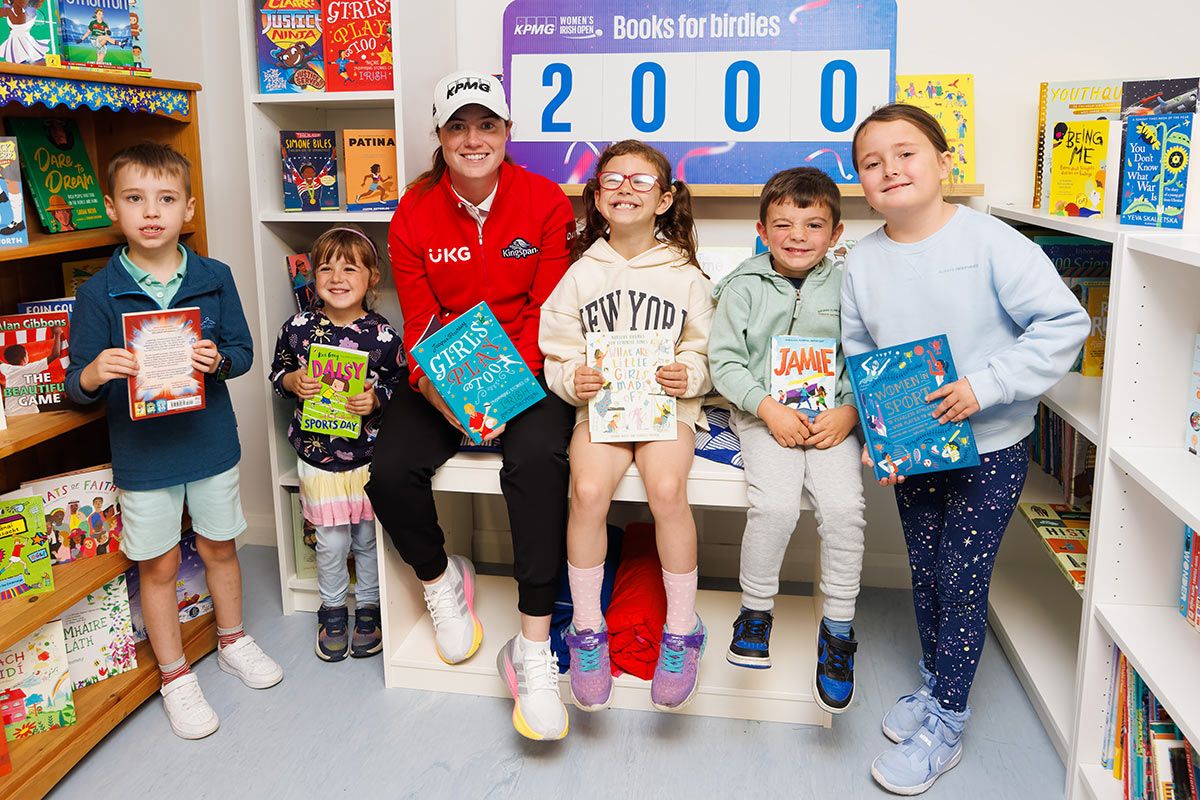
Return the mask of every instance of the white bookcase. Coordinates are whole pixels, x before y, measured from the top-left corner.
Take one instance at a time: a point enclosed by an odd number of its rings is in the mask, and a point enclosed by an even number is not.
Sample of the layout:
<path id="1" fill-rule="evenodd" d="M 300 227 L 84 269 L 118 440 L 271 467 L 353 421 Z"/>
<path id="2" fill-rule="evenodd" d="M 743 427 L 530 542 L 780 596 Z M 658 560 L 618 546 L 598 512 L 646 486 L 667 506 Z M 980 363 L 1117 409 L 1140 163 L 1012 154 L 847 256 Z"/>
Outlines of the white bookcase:
<path id="1" fill-rule="evenodd" d="M 992 206 L 991 213 L 1004 219 L 1112 242 L 1113 263 L 1104 376 L 1100 380 L 1070 376 L 1043 400 L 1098 445 L 1086 591 L 1080 604 L 1053 598 L 1040 575 L 1013 576 L 1027 597 L 1022 614 L 1005 621 L 1005 603 L 993 592 L 992 621 L 1053 739 L 1066 756 L 1068 797 L 1117 800 L 1123 796 L 1121 783 L 1099 765 L 1110 697 L 1113 645 L 1120 647 L 1190 741 L 1200 743 L 1200 697 L 1195 678 L 1200 661 L 1200 633 L 1190 628 L 1178 610 L 1183 527 L 1200 525 L 1200 459 L 1184 450 L 1184 421 L 1195 334 L 1200 331 L 1200 236 L 1119 225 L 1112 221 L 1053 218 L 1027 207 Z"/>

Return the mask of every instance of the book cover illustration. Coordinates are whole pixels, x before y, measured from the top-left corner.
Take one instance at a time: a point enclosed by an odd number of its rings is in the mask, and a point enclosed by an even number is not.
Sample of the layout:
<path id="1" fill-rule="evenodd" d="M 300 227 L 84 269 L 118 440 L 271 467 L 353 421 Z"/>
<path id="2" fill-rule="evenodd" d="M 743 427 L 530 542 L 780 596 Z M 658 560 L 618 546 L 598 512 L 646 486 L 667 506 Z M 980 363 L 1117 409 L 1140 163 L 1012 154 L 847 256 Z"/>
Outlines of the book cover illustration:
<path id="1" fill-rule="evenodd" d="M 126 579 L 123 573 L 86 596 L 61 616 L 73 690 L 76 690 L 137 668 L 136 643 L 132 628 Z"/>
<path id="2" fill-rule="evenodd" d="M 75 711 L 62 622 L 55 619 L 0 654 L 0 710 L 7 739 L 22 740 L 43 732 L 75 724 Z"/>
<path id="3" fill-rule="evenodd" d="M 412 355 L 473 441 L 478 444 L 483 438 L 544 397 L 545 393 L 486 303 L 481 302 L 450 322 L 444 323 L 434 317 L 418 342 L 411 347 Z"/>
<path id="4" fill-rule="evenodd" d="M 1077 592 L 1082 592 L 1086 581 L 1086 567 L 1090 526 L 1090 512 L 1089 508 L 1062 504 L 1020 503 L 1019 508 L 1022 514 L 1039 535 L 1040 539 L 1060 570 L 1072 583 Z"/>
<path id="5" fill-rule="evenodd" d="M 24 302 L 17 303 L 17 315 L 32 314 L 66 314 L 69 320 L 74 304 L 74 297 L 66 297 Z"/>
<path id="6" fill-rule="evenodd" d="M 836 359 L 837 340 L 826 338 L 814 338 L 786 335 L 772 336 L 770 388 L 771 396 L 780 403 L 800 411 L 812 419 L 835 404 L 837 364 Z"/>
<path id="7" fill-rule="evenodd" d="M 108 264 L 109 258 L 94 258 L 69 261 L 65 261 L 61 265 L 64 283 L 64 295 L 68 297 L 74 297 L 79 287 Z"/>
<path id="8" fill-rule="evenodd" d="M 924 398 L 944 384 L 958 379 L 947 336 L 942 334 L 847 358 L 847 362 L 863 422 L 863 429 L 876 477 L 882 479 L 899 474 L 912 475 L 979 465 L 979 454 L 969 421 L 941 424 L 931 415 L 937 403 L 927 403 Z"/>
<path id="9" fill-rule="evenodd" d="M 327 86 L 327 91 L 390 91 L 393 87 L 393 60 L 391 30 L 391 3 L 387 0 L 324 0 L 322 27 Z"/>
<path id="10" fill-rule="evenodd" d="M 347 401 L 352 397 L 363 392 L 368 368 L 368 353 L 344 348 L 315 344 L 310 347 L 306 374 L 322 383 L 317 397 L 302 402 L 301 430 L 349 439 L 356 439 L 361 431 L 362 417 L 346 410 Z"/>
<path id="11" fill-rule="evenodd" d="M 130 416 L 134 421 L 197 410 L 205 408 L 204 376 L 192 366 L 192 349 L 201 338 L 200 308 L 190 307 L 160 311 L 128 313 L 122 315 L 125 345 L 138 362 L 138 375 L 127 378 Z"/>
<path id="12" fill-rule="evenodd" d="M 345 129 L 343 133 L 343 150 L 345 162 L 347 211 L 394 211 L 398 204 L 399 192 L 397 182 L 395 130 L 390 129 Z"/>
<path id="13" fill-rule="evenodd" d="M 1061 82 L 1042 82 L 1040 89 L 1032 208 L 1048 207 L 1049 201 L 1051 162 L 1050 156 L 1056 127 L 1061 122 L 1083 120 L 1113 120 L 1121 117 L 1122 81 L 1109 79 L 1105 80 Z"/>
<path id="14" fill-rule="evenodd" d="M 1123 161 L 1120 213 L 1121 223 L 1151 227 L 1182 229 L 1187 196 L 1190 147 L 1194 114 L 1161 114 L 1129 119 Z"/>
<path id="15" fill-rule="evenodd" d="M 4 386 L 3 392 L 5 413 L 9 416 L 61 409 L 69 405 L 65 382 L 65 371 L 68 361 L 69 322 L 66 313 L 0 316 L 0 373 Z"/>
<path id="16" fill-rule="evenodd" d="M 1112 249 L 1111 243 L 1075 236 L 1034 234 L 1031 240 L 1039 246 L 1054 265 L 1060 276 L 1066 280 L 1071 279 L 1101 277 L 1106 278 L 1111 275 Z"/>
<path id="17" fill-rule="evenodd" d="M 57 0 L 6 0 L 0 7 L 0 60 L 8 63 L 39 64 L 50 66 L 61 66 L 60 20 Z"/>
<path id="18" fill-rule="evenodd" d="M 1186 410 L 1185 445 L 1188 451 L 1195 455 L 1200 455 L 1200 334 L 1195 335 Z"/>
<path id="19" fill-rule="evenodd" d="M 207 586 L 203 562 L 196 549 L 196 534 L 192 529 L 183 533 L 180 543 L 181 562 L 176 583 L 176 591 L 178 606 L 178 618 L 181 624 L 186 623 L 212 611 L 213 607 L 211 595 Z M 130 608 L 131 623 L 136 641 L 147 641 L 147 635 L 140 600 L 140 581 L 136 565 L 125 572 Z"/>
<path id="20" fill-rule="evenodd" d="M 308 253 L 300 253 L 286 257 L 287 269 L 298 312 L 310 310 L 315 294 L 313 280 L 312 268 Z"/>
<path id="21" fill-rule="evenodd" d="M 1088 121 L 1062 122 L 1055 124 L 1052 147 L 1049 214 L 1057 216 L 1086 217 L 1103 214 L 1104 205 L 1109 127 L 1108 121 Z"/>
<path id="22" fill-rule="evenodd" d="M 22 247 L 28 244 L 28 235 L 24 212 L 24 197 L 18 157 L 18 145 L 15 137 L 0 137 L 0 176 L 3 180 L 3 190 L 4 200 L 0 204 L 0 248 Z M 4 7 L 0 7 L 1 13 Z"/>
<path id="23" fill-rule="evenodd" d="M 50 592 L 54 587 L 51 558 L 42 503 L 37 497 L 19 497 L 0 501 L 0 602 L 26 594 L 38 594 Z"/>
<path id="24" fill-rule="evenodd" d="M 939 123 L 946 136 L 952 157 L 950 181 L 954 184 L 975 182 L 973 74 L 936 74 L 932 75 L 896 75 L 896 102 L 915 105 L 930 113 Z"/>
<path id="25" fill-rule="evenodd" d="M 112 469 L 108 465 L 27 482 L 21 485 L 21 493 L 41 500 L 50 553 L 55 564 L 117 552 L 123 530 L 118 491 L 113 481 Z"/>
<path id="26" fill-rule="evenodd" d="M 287 93 L 312 91 L 321 92 L 327 87 L 323 54 L 321 18 L 321 0 L 259 0 L 259 24 L 257 34 L 257 50 L 260 91 L 265 94 Z"/>
<path id="27" fill-rule="evenodd" d="M 308 211 L 339 210 L 337 177 L 337 161 L 335 143 L 335 132 L 331 130 L 319 131 L 280 130 L 284 211 Z"/>
<path id="28" fill-rule="evenodd" d="M 622 332 L 590 332 L 586 334 L 587 365 L 602 373 L 602 388 L 588 403 L 589 430 L 592 442 L 623 442 L 673 440 L 679 436 L 676 421 L 676 398 L 669 396 L 655 378 L 658 369 L 675 361 L 675 342 L 669 331 L 626 331 Z"/>
<path id="29" fill-rule="evenodd" d="M 1091 326 L 1082 350 L 1081 372 L 1084 376 L 1098 377 L 1103 374 L 1110 286 L 1107 281 L 1094 280 L 1084 282 L 1084 305 L 1091 321 Z"/>
<path id="30" fill-rule="evenodd" d="M 113 69 L 128 72 L 132 71 L 134 60 L 130 10 L 130 0 L 58 0 L 63 51 L 63 60 L 70 67 Z"/>
<path id="31" fill-rule="evenodd" d="M 48 234 L 110 226 L 96 174 L 77 125 L 73 120 L 62 118 L 11 117 L 7 121 L 8 130 L 17 138 L 19 161 L 42 226 Z"/>
<path id="32" fill-rule="evenodd" d="M 132 57 L 131 72 L 137 77 L 151 77 L 152 73 L 146 50 L 149 38 L 146 31 L 145 4 L 144 0 L 129 0 L 130 18 L 131 52 Z"/>

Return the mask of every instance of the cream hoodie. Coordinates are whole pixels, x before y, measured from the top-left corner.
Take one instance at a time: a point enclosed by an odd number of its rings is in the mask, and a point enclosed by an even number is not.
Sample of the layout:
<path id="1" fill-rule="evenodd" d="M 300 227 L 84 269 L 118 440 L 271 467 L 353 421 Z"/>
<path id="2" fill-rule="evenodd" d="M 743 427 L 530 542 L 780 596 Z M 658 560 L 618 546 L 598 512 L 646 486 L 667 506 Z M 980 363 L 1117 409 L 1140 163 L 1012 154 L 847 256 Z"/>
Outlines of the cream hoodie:
<path id="1" fill-rule="evenodd" d="M 677 400 L 677 419 L 693 427 L 698 423 L 707 428 L 700 413 L 700 398 L 712 388 L 707 358 L 707 344 L 714 308 L 711 283 L 696 266 L 689 264 L 680 250 L 664 242 L 627 261 L 603 238 L 596 241 L 569 269 L 542 307 L 538 344 L 545 357 L 545 377 L 550 388 L 568 403 L 578 407 L 576 425 L 588 419 L 587 401 L 579 399 L 574 390 L 575 371 L 586 363 L 585 333 L 644 330 L 668 330 L 674 332 L 676 359 L 688 368 L 688 384 L 684 395 Z"/>

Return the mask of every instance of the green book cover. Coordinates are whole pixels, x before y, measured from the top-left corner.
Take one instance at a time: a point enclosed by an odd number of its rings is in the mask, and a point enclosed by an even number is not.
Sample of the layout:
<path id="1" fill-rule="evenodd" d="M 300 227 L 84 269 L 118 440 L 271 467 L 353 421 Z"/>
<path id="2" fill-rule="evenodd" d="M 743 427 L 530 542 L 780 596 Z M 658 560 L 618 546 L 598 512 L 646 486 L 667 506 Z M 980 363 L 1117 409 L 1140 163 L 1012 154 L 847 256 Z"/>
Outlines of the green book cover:
<path id="1" fill-rule="evenodd" d="M 359 436 L 361 429 L 361 416 L 346 411 L 346 403 L 349 398 L 364 391 L 368 360 L 368 354 L 360 351 L 322 345 L 312 345 L 306 369 L 308 375 L 320 381 L 321 389 L 317 397 L 303 402 L 301 430 L 321 433 L 342 438 L 353 439 Z"/>
<path id="2" fill-rule="evenodd" d="M 36 496 L 0 501 L 0 602 L 26 594 L 45 593 L 53 590 L 52 560 L 50 555 L 42 500 Z"/>
<path id="3" fill-rule="evenodd" d="M 49 234 L 111 226 L 104 205 L 102 192 L 79 130 L 73 119 L 15 117 L 8 120 L 9 131 L 17 138 L 22 169 L 35 203 L 43 227 Z"/>
<path id="4" fill-rule="evenodd" d="M 6 1 L 0 8 L 0 61 L 11 63 L 34 64 L 50 66 L 61 66 L 61 51 L 59 10 L 57 0 L 44 0 L 40 3 Z"/>

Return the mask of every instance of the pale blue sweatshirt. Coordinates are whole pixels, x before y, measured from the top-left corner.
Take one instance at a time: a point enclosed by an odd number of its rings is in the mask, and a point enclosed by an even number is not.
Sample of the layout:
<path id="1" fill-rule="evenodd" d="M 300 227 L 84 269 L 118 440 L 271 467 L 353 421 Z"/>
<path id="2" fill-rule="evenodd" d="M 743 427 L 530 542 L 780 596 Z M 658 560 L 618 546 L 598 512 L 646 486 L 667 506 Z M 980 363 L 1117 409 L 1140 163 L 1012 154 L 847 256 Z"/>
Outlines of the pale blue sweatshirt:
<path id="1" fill-rule="evenodd" d="M 961 205 L 945 226 L 922 241 L 902 244 L 890 240 L 882 227 L 861 241 L 849 253 L 843 282 L 841 307 L 843 351 L 849 356 L 941 333 L 947 334 L 957 373 L 968 380 L 982 409 L 970 418 L 980 453 L 992 452 L 1015 444 L 1032 432 L 1039 396 L 1066 375 L 1090 330 L 1090 318 L 1038 246 L 1000 220 Z"/>

